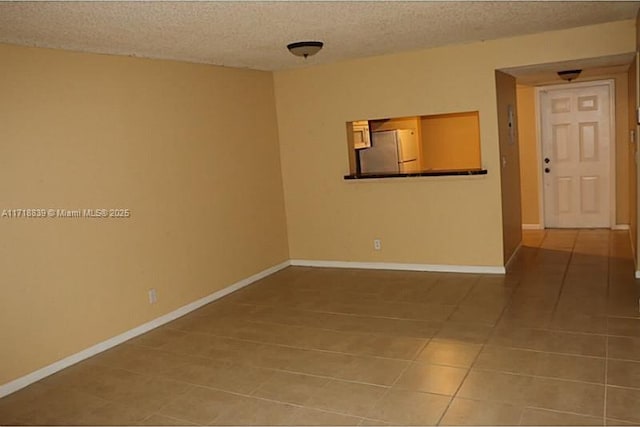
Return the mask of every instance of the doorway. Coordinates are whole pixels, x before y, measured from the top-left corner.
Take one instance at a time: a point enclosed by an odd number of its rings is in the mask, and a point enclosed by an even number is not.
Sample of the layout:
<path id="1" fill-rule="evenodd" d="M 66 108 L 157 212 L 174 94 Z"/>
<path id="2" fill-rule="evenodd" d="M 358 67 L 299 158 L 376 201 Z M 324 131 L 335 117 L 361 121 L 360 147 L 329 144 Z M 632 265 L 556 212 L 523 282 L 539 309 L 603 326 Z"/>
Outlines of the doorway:
<path id="1" fill-rule="evenodd" d="M 544 226 L 551 228 L 609 228 L 615 225 L 615 204 L 614 95 L 614 80 L 606 80 L 541 87 L 537 90 L 539 104 L 540 130 L 539 134 L 541 182 Z"/>

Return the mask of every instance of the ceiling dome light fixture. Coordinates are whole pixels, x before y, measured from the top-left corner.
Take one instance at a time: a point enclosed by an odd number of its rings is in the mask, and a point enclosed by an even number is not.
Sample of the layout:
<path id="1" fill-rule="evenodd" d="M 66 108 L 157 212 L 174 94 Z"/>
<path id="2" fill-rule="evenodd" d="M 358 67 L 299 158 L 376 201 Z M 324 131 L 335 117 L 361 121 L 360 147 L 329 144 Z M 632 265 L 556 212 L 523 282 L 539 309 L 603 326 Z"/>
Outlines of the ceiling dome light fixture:
<path id="1" fill-rule="evenodd" d="M 317 41 L 302 41 L 291 43 L 287 45 L 288 50 L 294 55 L 304 57 L 305 59 L 309 56 L 313 56 L 314 55 L 321 50 L 323 46 L 323 42 Z"/>
<path id="2" fill-rule="evenodd" d="M 582 71 L 581 69 L 575 69 L 573 70 L 569 70 L 561 71 L 557 72 L 558 76 L 564 80 L 568 81 L 570 82 L 578 77 Z"/>

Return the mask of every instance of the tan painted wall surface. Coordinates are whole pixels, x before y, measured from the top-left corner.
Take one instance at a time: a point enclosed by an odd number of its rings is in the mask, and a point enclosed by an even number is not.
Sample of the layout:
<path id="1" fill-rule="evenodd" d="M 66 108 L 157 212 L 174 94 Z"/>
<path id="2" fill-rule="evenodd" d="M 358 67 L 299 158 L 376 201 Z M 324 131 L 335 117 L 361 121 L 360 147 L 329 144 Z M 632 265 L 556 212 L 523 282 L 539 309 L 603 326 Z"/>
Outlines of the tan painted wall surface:
<path id="1" fill-rule="evenodd" d="M 636 105 L 635 103 L 636 108 L 640 108 L 640 70 L 638 61 L 638 57 L 640 50 L 640 10 L 639 8 L 635 21 L 635 45 L 636 59 L 635 76 L 630 77 L 635 79 L 635 92 L 636 96 L 635 99 Z M 638 216 L 640 213 L 638 210 L 636 204 L 636 214 L 635 218 L 636 229 L 634 242 L 636 250 L 636 271 L 640 265 L 640 250 L 637 250 L 640 246 L 638 241 L 639 235 L 637 231 Z M 640 173 L 637 172 L 640 165 L 636 158 L 635 166 L 636 174 L 636 189 L 640 187 L 637 180 L 640 179 Z M 636 125 L 635 128 L 637 136 L 640 136 L 640 126 Z"/>
<path id="2" fill-rule="evenodd" d="M 156 60 L 147 60 L 0 45 L 0 191 L 2 208 L 130 208 L 131 219 L 1 219 L 0 268 L 2 279 L 0 303 L 0 385 L 132 328 L 287 259 L 288 255 L 272 77 L 269 73 Z M 155 306 L 147 303 L 147 289 L 156 287 L 159 299 Z"/>
<path id="3" fill-rule="evenodd" d="M 637 123 L 637 85 L 636 81 L 637 69 L 637 64 L 634 59 L 628 72 L 628 132 L 635 132 L 634 141 L 629 140 L 627 158 L 628 162 L 629 180 L 629 220 L 632 246 L 633 250 L 637 252 L 637 172 L 636 158 L 638 146 Z"/>
<path id="4" fill-rule="evenodd" d="M 634 20 L 629 20 L 568 30 L 370 58 L 275 73 L 276 98 L 291 258 L 297 259 L 404 262 L 413 263 L 499 266 L 503 264 L 502 219 L 500 192 L 497 112 L 494 69 L 632 52 L 635 45 Z M 453 111 L 479 111 L 480 119 L 482 164 L 489 172 L 487 176 L 346 181 L 341 177 L 350 170 L 344 123 L 360 117 L 379 118 L 447 113 Z M 373 238 L 382 239 L 382 251 L 373 251 Z"/>
<path id="5" fill-rule="evenodd" d="M 421 126 L 425 169 L 469 169 L 481 167 L 479 127 L 479 118 L 477 112 L 466 112 L 462 113 L 421 117 Z"/>
<path id="6" fill-rule="evenodd" d="M 521 164 L 522 210 L 523 224 L 540 224 L 539 191 L 539 172 L 540 168 L 536 145 L 537 132 L 535 110 L 535 88 L 530 86 L 519 86 L 518 91 L 519 124 L 520 128 L 519 135 L 521 139 Z M 629 181 L 630 177 L 629 162 L 628 95 L 628 73 L 596 76 L 589 79 L 579 79 L 580 83 L 591 80 L 614 80 L 615 88 L 615 161 L 616 216 L 617 224 L 629 224 L 629 208 L 630 192 Z"/>
<path id="7" fill-rule="evenodd" d="M 617 224 L 629 224 L 629 149 L 628 106 L 628 74 L 626 73 L 612 75 L 615 86 L 615 116 L 616 170 L 616 186 L 616 218 Z"/>
<path id="8" fill-rule="evenodd" d="M 496 92 L 498 111 L 498 123 L 500 155 L 502 164 L 500 169 L 501 177 L 502 219 L 503 257 L 505 265 L 515 252 L 522 241 L 522 235 L 520 181 L 519 150 L 518 138 L 516 81 L 514 77 L 497 70 L 495 74 L 496 82 Z M 513 109 L 513 122 L 509 123 L 509 109 Z"/>
<path id="9" fill-rule="evenodd" d="M 540 224 L 539 178 L 539 165 L 537 149 L 537 136 L 535 104 L 535 91 L 534 87 L 517 85 L 517 94 L 518 130 L 521 179 L 521 197 L 522 205 L 521 207 L 523 224 L 534 225 Z"/>

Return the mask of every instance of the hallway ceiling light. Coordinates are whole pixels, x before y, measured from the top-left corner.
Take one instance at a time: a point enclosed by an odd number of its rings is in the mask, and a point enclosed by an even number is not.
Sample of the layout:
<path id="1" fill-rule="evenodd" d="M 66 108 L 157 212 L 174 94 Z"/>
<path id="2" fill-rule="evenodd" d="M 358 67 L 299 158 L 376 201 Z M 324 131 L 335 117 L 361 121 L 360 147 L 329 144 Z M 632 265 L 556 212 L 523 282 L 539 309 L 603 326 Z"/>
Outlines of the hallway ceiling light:
<path id="1" fill-rule="evenodd" d="M 570 82 L 578 77 L 582 71 L 581 69 L 575 69 L 573 70 L 569 70 L 561 71 L 557 72 L 558 76 L 564 80 L 568 81 Z"/>
<path id="2" fill-rule="evenodd" d="M 323 46 L 323 42 L 317 41 L 301 41 L 288 44 L 287 47 L 292 54 L 306 58 L 314 55 L 321 50 Z"/>

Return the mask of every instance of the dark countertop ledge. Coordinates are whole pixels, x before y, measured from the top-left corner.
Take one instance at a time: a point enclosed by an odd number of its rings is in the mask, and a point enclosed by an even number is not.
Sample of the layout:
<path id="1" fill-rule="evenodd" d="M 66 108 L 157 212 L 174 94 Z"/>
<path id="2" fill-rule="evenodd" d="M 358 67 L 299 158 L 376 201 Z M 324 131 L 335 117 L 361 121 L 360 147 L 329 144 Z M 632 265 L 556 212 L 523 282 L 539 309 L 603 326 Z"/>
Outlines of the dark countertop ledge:
<path id="1" fill-rule="evenodd" d="M 481 175 L 485 175 L 488 173 L 486 169 L 461 169 L 459 170 L 428 170 L 416 172 L 404 173 L 371 173 L 351 174 L 343 176 L 345 180 L 375 179 L 388 178 L 422 177 L 437 176 L 460 176 Z"/>

